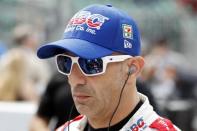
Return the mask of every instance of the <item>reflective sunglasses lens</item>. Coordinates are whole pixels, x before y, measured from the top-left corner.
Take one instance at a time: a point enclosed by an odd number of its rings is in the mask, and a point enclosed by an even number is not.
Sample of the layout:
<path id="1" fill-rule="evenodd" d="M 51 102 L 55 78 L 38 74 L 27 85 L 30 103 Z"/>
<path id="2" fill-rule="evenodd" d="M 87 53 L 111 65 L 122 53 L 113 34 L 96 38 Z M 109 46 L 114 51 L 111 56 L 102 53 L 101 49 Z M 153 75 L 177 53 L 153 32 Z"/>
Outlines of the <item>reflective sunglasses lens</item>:
<path id="1" fill-rule="evenodd" d="M 89 60 L 87 59 L 79 58 L 79 62 L 78 60 L 80 66 L 84 73 L 89 74 L 94 74 L 101 73 L 103 70 L 103 60 L 101 59 L 93 59 Z"/>
<path id="2" fill-rule="evenodd" d="M 66 56 L 58 56 L 57 59 L 57 65 L 60 71 L 64 73 L 69 74 L 71 69 L 72 62 L 71 58 L 70 58 Z"/>

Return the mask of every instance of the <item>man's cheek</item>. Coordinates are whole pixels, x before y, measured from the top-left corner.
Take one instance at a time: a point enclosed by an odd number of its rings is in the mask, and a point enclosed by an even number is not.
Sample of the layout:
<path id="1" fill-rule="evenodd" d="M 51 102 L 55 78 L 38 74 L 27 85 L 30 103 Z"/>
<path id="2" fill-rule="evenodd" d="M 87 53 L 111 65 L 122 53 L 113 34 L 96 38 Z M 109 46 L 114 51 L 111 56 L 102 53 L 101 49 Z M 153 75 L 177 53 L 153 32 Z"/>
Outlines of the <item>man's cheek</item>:
<path id="1" fill-rule="evenodd" d="M 74 83 L 70 77 L 68 77 L 68 82 L 72 88 L 73 86 L 74 88 Z"/>

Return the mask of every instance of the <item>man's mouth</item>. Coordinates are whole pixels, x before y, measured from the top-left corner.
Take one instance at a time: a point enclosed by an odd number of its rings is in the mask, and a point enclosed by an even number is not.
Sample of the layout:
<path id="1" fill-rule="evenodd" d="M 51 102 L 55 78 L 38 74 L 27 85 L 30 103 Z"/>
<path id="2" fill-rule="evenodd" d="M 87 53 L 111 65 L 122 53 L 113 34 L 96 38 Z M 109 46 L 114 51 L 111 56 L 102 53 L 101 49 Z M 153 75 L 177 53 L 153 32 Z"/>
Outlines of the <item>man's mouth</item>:
<path id="1" fill-rule="evenodd" d="M 84 94 L 74 94 L 73 97 L 74 101 L 81 103 L 82 102 L 86 102 L 91 96 Z"/>

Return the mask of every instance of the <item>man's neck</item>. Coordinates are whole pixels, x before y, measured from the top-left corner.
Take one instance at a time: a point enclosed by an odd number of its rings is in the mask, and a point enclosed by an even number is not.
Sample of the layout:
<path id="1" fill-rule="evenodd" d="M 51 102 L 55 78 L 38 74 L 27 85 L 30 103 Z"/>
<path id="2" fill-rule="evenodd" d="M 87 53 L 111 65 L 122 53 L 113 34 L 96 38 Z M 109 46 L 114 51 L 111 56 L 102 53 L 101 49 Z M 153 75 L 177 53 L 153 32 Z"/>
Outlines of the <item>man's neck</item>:
<path id="1" fill-rule="evenodd" d="M 138 101 L 138 103 L 132 112 L 125 118 L 116 124 L 112 126 L 111 125 L 108 127 L 103 128 L 95 129 L 88 124 L 90 123 L 87 123 L 85 128 L 84 131 L 108 131 L 108 129 L 112 130 L 113 131 L 117 131 L 122 129 L 128 122 L 133 116 L 141 106 L 143 103 L 143 102 L 141 99 L 139 103 Z"/>
<path id="2" fill-rule="evenodd" d="M 133 89 L 125 87 L 125 90 L 123 92 L 122 99 L 121 97 L 120 105 L 119 105 L 117 110 L 110 124 L 112 126 L 116 124 L 128 116 L 134 109 L 140 100 L 139 96 L 138 96 L 136 88 L 133 88 Z M 109 111 L 105 114 L 100 114 L 100 116 L 95 118 L 96 117 L 89 117 L 88 120 L 89 124 L 94 128 L 102 128 L 107 127 L 109 126 L 109 122 L 115 109 L 114 107 L 114 110 Z M 117 104 L 117 100 L 115 104 L 116 106 Z"/>

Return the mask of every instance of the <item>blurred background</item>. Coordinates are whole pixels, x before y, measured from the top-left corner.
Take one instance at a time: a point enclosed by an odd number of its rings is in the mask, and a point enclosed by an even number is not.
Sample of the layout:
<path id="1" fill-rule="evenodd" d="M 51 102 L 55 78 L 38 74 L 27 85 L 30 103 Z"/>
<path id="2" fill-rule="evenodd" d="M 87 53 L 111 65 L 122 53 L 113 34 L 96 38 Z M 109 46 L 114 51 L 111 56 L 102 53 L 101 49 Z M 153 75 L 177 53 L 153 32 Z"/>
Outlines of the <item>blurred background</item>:
<path id="1" fill-rule="evenodd" d="M 36 56 L 36 51 L 38 47 L 45 43 L 61 39 L 65 28 L 70 18 L 80 9 L 90 4 L 100 3 L 101 4 L 110 4 L 125 11 L 136 20 L 141 31 L 142 47 L 143 55 L 146 61 L 146 65 L 139 79 L 139 83 L 146 86 L 153 96 L 157 112 L 165 117 L 169 118 L 179 127 L 183 130 L 192 131 L 197 131 L 197 62 L 197 0 L 107 0 L 20 0 L 0 0 L 0 130 L 5 131 L 11 131 L 16 130 L 25 131 L 29 130 L 36 131 L 30 128 L 33 124 L 32 120 L 38 113 L 45 95 L 51 79 L 57 71 L 55 65 L 54 59 L 44 60 L 39 60 Z M 49 129 L 54 129 L 54 120 L 51 115 L 45 123 Z M 48 102 L 50 99 L 44 99 Z"/>

